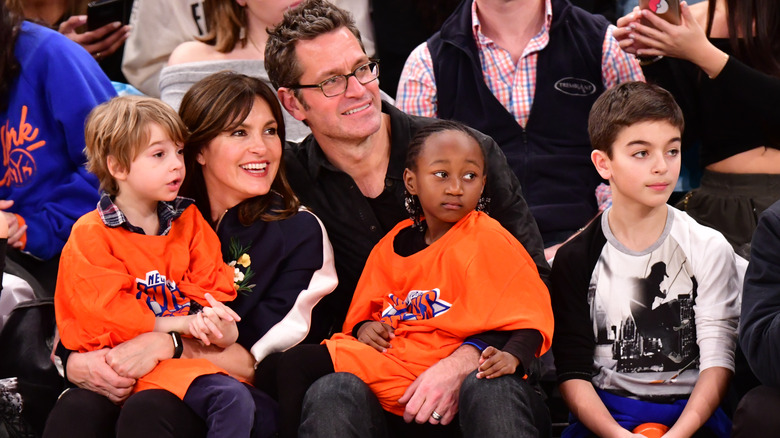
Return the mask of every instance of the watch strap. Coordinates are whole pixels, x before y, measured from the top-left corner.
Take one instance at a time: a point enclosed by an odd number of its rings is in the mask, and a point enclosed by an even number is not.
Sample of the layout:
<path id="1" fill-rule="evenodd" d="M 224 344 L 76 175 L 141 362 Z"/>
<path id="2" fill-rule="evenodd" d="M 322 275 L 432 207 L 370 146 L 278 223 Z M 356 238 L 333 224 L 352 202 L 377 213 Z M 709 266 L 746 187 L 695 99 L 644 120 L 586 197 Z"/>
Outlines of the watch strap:
<path id="1" fill-rule="evenodd" d="M 183 344 L 181 336 L 178 332 L 174 331 L 168 332 L 172 337 L 174 348 L 174 353 L 172 359 L 176 359 L 181 357 L 183 353 Z"/>

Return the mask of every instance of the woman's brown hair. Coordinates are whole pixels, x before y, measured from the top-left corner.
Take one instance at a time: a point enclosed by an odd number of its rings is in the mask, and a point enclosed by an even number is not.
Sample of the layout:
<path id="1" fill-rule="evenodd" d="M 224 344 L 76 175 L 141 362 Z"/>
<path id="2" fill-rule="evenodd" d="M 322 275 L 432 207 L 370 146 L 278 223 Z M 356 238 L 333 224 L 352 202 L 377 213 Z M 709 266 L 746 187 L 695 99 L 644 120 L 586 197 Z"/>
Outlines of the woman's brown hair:
<path id="1" fill-rule="evenodd" d="M 780 77 L 780 3 L 776 0 L 726 0 L 727 14 L 726 19 L 731 47 L 737 58 L 756 69 L 772 76 Z M 711 0 L 708 5 L 707 26 L 707 36 L 710 35 L 717 1 Z"/>
<path id="2" fill-rule="evenodd" d="M 204 12 L 207 22 L 208 34 L 197 40 L 209 45 L 215 46 L 216 50 L 222 53 L 230 53 L 239 42 L 243 48 L 247 43 L 246 35 L 242 35 L 242 29 L 246 29 L 248 24 L 246 8 L 240 5 L 234 0 L 206 0 L 204 3 Z"/>
<path id="3" fill-rule="evenodd" d="M 284 219 L 293 215 L 298 211 L 300 203 L 287 182 L 283 160 L 285 136 L 284 120 L 282 110 L 275 93 L 259 79 L 236 73 L 226 71 L 211 75 L 194 84 L 183 98 L 179 113 L 190 134 L 184 146 L 184 157 L 186 169 L 186 176 L 180 194 L 195 199 L 196 204 L 203 215 L 213 226 L 210 204 L 201 165 L 197 161 L 198 156 L 209 143 L 221 133 L 235 128 L 243 122 L 251 111 L 256 98 L 262 99 L 268 104 L 277 123 L 277 132 L 282 144 L 282 154 L 278 172 L 268 194 L 248 199 L 240 203 L 238 213 L 241 224 L 248 225 L 258 220 L 271 221 Z M 282 198 L 281 205 L 275 200 L 278 196 Z"/>

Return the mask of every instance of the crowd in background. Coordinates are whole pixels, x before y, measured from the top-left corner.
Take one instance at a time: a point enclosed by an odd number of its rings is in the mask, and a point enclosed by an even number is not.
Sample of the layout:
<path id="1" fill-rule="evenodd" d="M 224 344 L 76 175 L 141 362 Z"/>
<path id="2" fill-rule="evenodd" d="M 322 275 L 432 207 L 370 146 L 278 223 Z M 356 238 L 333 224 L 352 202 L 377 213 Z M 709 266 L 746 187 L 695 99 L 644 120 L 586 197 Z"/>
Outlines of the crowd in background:
<path id="1" fill-rule="evenodd" d="M 772 0 L 649 1 L 656 12 L 679 11 L 669 23 L 631 0 L 451 0 L 429 1 L 335 0 L 119 0 L 119 20 L 89 30 L 87 1 L 3 0 L 0 34 L 0 138 L 3 150 L 0 185 L 0 240 L 5 248 L 0 306 L 0 350 L 20 354 L 22 346 L 10 343 L 33 301 L 51 326 L 57 312 L 57 336 L 39 322 L 35 349 L 51 351 L 28 374 L 0 365 L 0 436 L 217 436 L 235 433 L 217 421 L 250 416 L 253 436 L 550 436 L 619 435 L 646 421 L 647 404 L 622 410 L 629 400 L 680 407 L 664 413 L 670 436 L 755 436 L 776 426 L 771 410 L 780 405 L 776 319 L 780 317 L 780 264 L 775 256 L 780 186 L 780 6 Z M 669 155 L 679 155 L 680 177 L 664 179 L 664 226 L 643 245 L 631 247 L 612 220 L 628 200 L 612 148 L 620 131 L 601 148 L 594 139 L 599 120 L 623 110 L 612 123 L 624 130 L 650 120 L 665 121 L 680 133 Z M 469 141 L 456 152 L 479 152 L 468 178 L 483 181 L 467 215 L 481 231 L 484 214 L 496 221 L 494 253 L 465 237 L 421 263 L 403 264 L 458 228 L 466 214 L 455 220 L 426 203 L 428 193 L 413 188 L 427 147 L 451 130 Z M 131 174 L 139 153 L 109 151 L 156 144 L 153 125 L 173 144 L 174 193 L 140 217 L 125 194 L 137 188 Z M 438 305 L 462 320 L 437 324 L 450 335 L 422 341 L 404 330 L 417 294 L 430 276 L 443 283 L 466 272 L 463 282 L 477 281 L 459 295 L 425 295 L 434 317 Z M 675 112 L 643 116 L 649 103 L 629 105 L 655 89 L 620 87 L 609 108 L 591 111 L 609 89 L 644 81 L 669 92 Z M 224 383 L 200 379 L 208 373 L 226 373 L 255 406 L 247 411 L 203 395 L 222 392 Z M 415 296 L 387 301 L 375 326 L 371 282 L 396 285 Z M 141 260 L 146 256 L 170 270 L 160 283 L 171 295 L 142 309 L 134 303 L 158 301 Z M 502 295 L 503 288 L 530 290 L 524 298 L 540 307 L 503 318 L 500 308 L 523 306 Z M 620 305 L 600 302 L 609 289 L 635 288 L 642 297 Z M 112 107 L 100 125 L 99 109 L 114 101 L 141 108 L 148 99 L 152 116 Z M 193 318 L 187 329 L 159 328 L 159 315 Z M 467 292 L 485 287 L 497 309 L 480 307 Z M 392 362 L 370 370 L 361 359 L 376 351 Z M 408 237 L 395 226 L 409 217 L 421 232 Z M 441 190 L 460 199 L 468 192 L 465 184 Z M 173 389 L 167 380 L 190 372 L 193 378 Z M 632 316 L 616 325 L 603 322 L 622 311 Z M 103 294 L 113 289 L 127 292 L 126 303 Z M 188 271 L 205 275 L 193 293 Z M 633 280 L 627 287 L 612 277 L 616 269 Z M 167 314 L 178 293 L 188 304 Z M 220 330 L 237 335 L 229 342 L 215 341 Z M 512 369 L 487 378 L 495 364 Z M 654 328 L 630 340 L 627 330 Z M 505 240 L 520 243 L 522 251 L 502 247 Z M 632 158 L 651 156 L 649 145 Z M 459 122 L 440 127 L 436 118 Z"/>

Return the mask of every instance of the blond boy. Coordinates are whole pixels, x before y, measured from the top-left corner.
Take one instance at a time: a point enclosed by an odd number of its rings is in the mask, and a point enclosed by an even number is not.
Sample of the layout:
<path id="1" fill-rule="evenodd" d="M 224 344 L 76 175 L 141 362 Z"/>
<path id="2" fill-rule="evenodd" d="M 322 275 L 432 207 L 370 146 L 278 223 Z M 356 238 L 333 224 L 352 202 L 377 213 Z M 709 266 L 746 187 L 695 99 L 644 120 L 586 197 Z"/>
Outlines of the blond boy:
<path id="1" fill-rule="evenodd" d="M 56 316 L 62 344 L 69 349 L 84 352 L 114 347 L 137 336 L 154 331 L 171 333 L 171 357 L 161 359 L 150 372 L 137 376 L 134 390 L 165 389 L 180 397 L 207 422 L 210 436 L 249 436 L 254 422 L 254 404 L 249 388 L 206 359 L 182 359 L 181 335 L 197 337 L 205 343 L 226 347 L 237 340 L 236 314 L 220 302 L 235 299 L 232 269 L 223 263 L 218 238 L 189 199 L 176 196 L 185 175 L 182 147 L 186 130 L 175 111 L 157 99 L 121 96 L 96 107 L 88 117 L 85 136 L 88 169 L 98 177 L 103 192 L 96 210 L 85 215 L 76 222 L 62 253 L 55 297 Z"/>

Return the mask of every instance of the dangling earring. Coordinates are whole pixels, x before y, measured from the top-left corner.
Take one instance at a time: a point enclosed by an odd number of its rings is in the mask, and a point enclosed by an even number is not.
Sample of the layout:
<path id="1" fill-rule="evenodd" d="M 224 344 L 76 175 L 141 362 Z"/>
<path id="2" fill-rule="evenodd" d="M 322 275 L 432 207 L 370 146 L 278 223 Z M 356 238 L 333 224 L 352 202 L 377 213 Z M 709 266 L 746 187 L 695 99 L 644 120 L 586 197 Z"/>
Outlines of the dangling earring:
<path id="1" fill-rule="evenodd" d="M 413 227 L 423 232 L 423 228 L 421 224 L 421 214 L 422 216 L 421 207 L 419 201 L 415 195 L 411 195 L 408 191 L 405 191 L 405 200 L 404 198 L 405 207 L 410 217 L 413 222 Z"/>
<path id="2" fill-rule="evenodd" d="M 490 198 L 486 198 L 484 195 L 479 198 L 476 208 L 476 211 L 481 211 L 487 213 L 485 214 L 489 214 L 488 210 L 489 204 L 491 200 Z"/>

